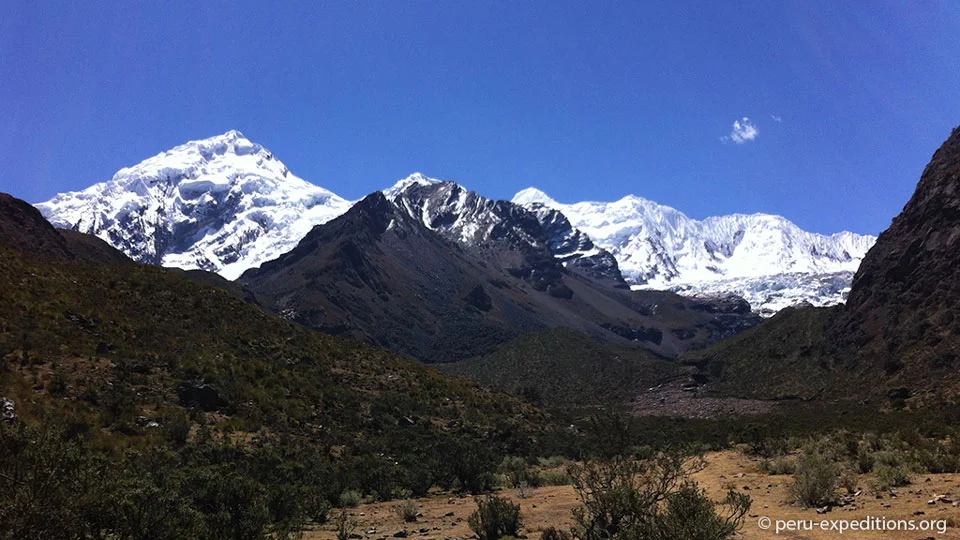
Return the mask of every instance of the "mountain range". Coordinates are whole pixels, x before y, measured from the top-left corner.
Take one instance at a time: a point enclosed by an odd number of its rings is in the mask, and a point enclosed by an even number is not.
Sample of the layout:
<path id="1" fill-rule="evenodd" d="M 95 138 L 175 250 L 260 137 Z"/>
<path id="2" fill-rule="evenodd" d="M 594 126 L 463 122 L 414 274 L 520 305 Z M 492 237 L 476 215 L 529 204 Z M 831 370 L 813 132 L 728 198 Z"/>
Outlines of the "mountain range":
<path id="1" fill-rule="evenodd" d="M 512 201 L 530 208 L 550 208 L 561 212 L 573 225 L 614 256 L 626 281 L 636 288 L 671 290 L 685 294 L 726 292 L 741 295 L 758 311 L 770 314 L 790 305 L 806 302 L 816 305 L 832 305 L 843 302 L 852 277 L 863 257 L 876 240 L 873 236 L 842 232 L 828 236 L 804 231 L 782 216 L 764 214 L 716 216 L 701 221 L 692 219 L 676 209 L 631 195 L 614 202 L 559 203 L 535 187 L 517 192 Z"/>
<path id="2" fill-rule="evenodd" d="M 312 229 L 343 214 L 355 203 L 297 177 L 273 153 L 233 130 L 222 135 L 183 144 L 116 173 L 112 179 L 77 192 L 64 193 L 36 205 L 54 225 L 100 237 L 138 262 L 216 272 L 230 280 L 292 250 Z M 722 216 L 693 221 L 678 210 L 632 195 L 615 202 L 559 203 L 540 191 L 530 187 L 518 193 L 511 202 L 530 211 L 547 231 L 550 251 L 565 266 L 571 265 L 639 289 L 666 289 L 686 295 L 737 294 L 746 298 L 755 311 L 768 315 L 792 304 L 833 305 L 844 301 L 853 274 L 875 237 L 844 232 L 828 236 L 805 232 L 783 217 L 763 214 Z M 492 213 L 468 208 L 470 200 L 443 200 L 443 215 L 455 222 L 441 226 L 446 239 L 468 243 L 489 232 L 501 215 L 511 203 L 489 201 L 497 210 Z M 442 182 L 416 173 L 382 191 L 389 201 L 412 186 L 428 186 Z M 410 208 L 425 215 L 437 212 L 437 208 Z M 471 197 L 468 190 L 459 186 L 456 196 Z"/>

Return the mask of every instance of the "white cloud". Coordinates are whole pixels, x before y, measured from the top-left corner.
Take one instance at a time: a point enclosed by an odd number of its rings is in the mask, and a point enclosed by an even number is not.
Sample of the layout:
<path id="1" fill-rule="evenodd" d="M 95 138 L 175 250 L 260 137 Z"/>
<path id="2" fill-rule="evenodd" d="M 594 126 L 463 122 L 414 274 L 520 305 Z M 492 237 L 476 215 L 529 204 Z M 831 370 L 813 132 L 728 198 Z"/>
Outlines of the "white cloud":
<path id="1" fill-rule="evenodd" d="M 731 133 L 727 136 L 721 137 L 722 141 L 732 140 L 735 144 L 743 144 L 749 141 L 753 141 L 758 136 L 759 132 L 758 128 L 746 117 L 743 117 L 742 119 L 734 121 Z"/>
<path id="2" fill-rule="evenodd" d="M 780 123 L 782 122 L 782 118 L 780 116 L 776 115 L 770 115 L 771 119 L 778 123 Z"/>

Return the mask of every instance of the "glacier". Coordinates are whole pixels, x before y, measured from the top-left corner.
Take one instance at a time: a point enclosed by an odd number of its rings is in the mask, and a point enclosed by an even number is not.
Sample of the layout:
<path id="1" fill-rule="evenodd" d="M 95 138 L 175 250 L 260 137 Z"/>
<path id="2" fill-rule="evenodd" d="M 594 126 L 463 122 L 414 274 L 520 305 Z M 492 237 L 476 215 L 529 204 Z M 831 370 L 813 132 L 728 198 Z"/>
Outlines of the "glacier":
<path id="1" fill-rule="evenodd" d="M 770 214 L 736 214 L 696 220 L 673 208 L 633 195 L 611 202 L 559 203 L 542 191 L 532 187 L 517 192 L 512 201 L 530 208 L 546 207 L 559 211 L 569 219 L 572 225 L 614 256 L 626 281 L 635 289 L 665 289 L 689 295 L 731 293 L 743 296 L 755 311 L 768 315 L 790 305 L 805 303 L 820 306 L 834 305 L 845 300 L 853 274 L 877 237 L 844 231 L 830 235 L 806 232 L 784 217 Z"/>
<path id="2" fill-rule="evenodd" d="M 235 279 L 244 271 L 289 251 L 316 225 L 329 221 L 349 209 L 352 202 L 296 176 L 268 150 L 244 137 L 239 131 L 232 130 L 218 136 L 186 143 L 117 172 L 112 179 L 80 191 L 63 193 L 36 206 L 53 225 L 98 236 L 139 262 L 188 269 L 201 269 L 216 272 L 228 279 Z"/>

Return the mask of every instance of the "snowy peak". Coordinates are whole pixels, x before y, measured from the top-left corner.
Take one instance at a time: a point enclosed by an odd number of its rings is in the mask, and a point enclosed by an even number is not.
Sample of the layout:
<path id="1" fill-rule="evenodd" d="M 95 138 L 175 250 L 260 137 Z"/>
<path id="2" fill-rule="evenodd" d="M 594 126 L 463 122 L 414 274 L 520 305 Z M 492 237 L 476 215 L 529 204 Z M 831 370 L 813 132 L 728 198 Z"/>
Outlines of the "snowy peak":
<path id="1" fill-rule="evenodd" d="M 221 135 L 185 143 L 117 172 L 111 180 L 96 184 L 82 191 L 60 194 L 49 201 L 35 205 L 54 225 L 96 235 L 139 262 L 191 269 L 203 269 L 217 272 L 229 279 L 236 278 L 245 270 L 290 250 L 315 225 L 325 222 L 348 210 L 350 203 L 331 192 L 298 178 L 268 150 L 244 137 L 239 131 L 231 130 Z"/>
<path id="2" fill-rule="evenodd" d="M 632 195 L 613 202 L 558 203 L 539 190 L 529 188 L 517 194 L 513 200 L 532 208 L 544 205 L 564 214 L 575 228 L 589 236 L 595 244 L 613 254 L 625 279 L 636 288 L 656 288 L 692 292 L 715 292 L 717 283 L 722 283 L 733 292 L 746 295 L 756 309 L 761 309 L 775 293 L 782 279 L 772 277 L 788 275 L 791 289 L 802 290 L 804 277 L 832 274 L 852 275 L 876 237 L 843 232 L 828 236 L 804 231 L 782 216 L 764 214 L 717 216 L 695 221 L 676 209 Z M 823 291 L 824 304 L 836 303 L 844 291 Z M 825 281 L 811 278 L 808 283 L 819 291 Z M 738 280 L 749 279 L 749 287 L 738 287 Z M 830 285 L 840 284 L 843 280 L 831 279 Z M 776 307 L 781 307 L 785 300 L 777 298 Z M 803 293 L 804 300 L 817 295 Z M 770 277 L 768 288 L 762 285 Z"/>
<path id="3" fill-rule="evenodd" d="M 512 202 L 524 206 L 536 203 L 542 204 L 549 207 L 558 203 L 541 190 L 533 187 L 529 187 L 520 191 L 513 197 Z"/>
<path id="4" fill-rule="evenodd" d="M 524 265 L 530 267 L 540 265 L 542 270 L 551 269 L 546 273 L 559 275 L 561 266 L 584 274 L 594 279 L 611 282 L 617 286 L 626 286 L 611 254 L 595 246 L 585 234 L 573 228 L 564 215 L 541 204 L 528 208 L 512 202 L 488 199 L 454 182 L 435 181 L 427 184 L 408 185 L 393 202 L 405 212 L 445 238 L 473 250 L 486 251 L 485 256 L 508 252 L 523 253 Z"/>
<path id="5" fill-rule="evenodd" d="M 396 182 L 394 185 L 389 188 L 382 191 L 387 198 L 391 200 L 395 199 L 398 195 L 410 187 L 415 185 L 424 186 L 440 183 L 443 181 L 427 177 L 418 171 L 409 176 Z"/>

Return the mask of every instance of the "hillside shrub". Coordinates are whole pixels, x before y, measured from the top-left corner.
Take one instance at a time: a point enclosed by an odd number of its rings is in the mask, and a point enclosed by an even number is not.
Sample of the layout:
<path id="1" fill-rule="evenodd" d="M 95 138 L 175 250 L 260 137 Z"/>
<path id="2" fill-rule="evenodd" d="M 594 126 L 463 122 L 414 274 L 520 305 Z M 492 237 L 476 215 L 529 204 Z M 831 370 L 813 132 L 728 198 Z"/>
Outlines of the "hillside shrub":
<path id="1" fill-rule="evenodd" d="M 809 507 L 820 507 L 836 503 L 836 495 L 839 477 L 839 472 L 835 463 L 828 457 L 815 452 L 803 454 L 799 459 L 794 483 L 791 488 L 791 494 L 796 500 Z"/>
<path id="2" fill-rule="evenodd" d="M 405 500 L 395 507 L 395 511 L 400 519 L 404 522 L 409 523 L 417 522 L 418 512 L 418 508 L 415 502 L 409 499 Z"/>
<path id="3" fill-rule="evenodd" d="M 731 491 L 723 503 L 717 506 L 689 479 L 689 475 L 705 466 L 702 458 L 675 450 L 658 453 L 646 460 L 616 458 L 608 460 L 597 460 L 570 467 L 574 487 L 583 505 L 573 511 L 574 528 L 573 535 L 582 540 L 636 539 L 651 538 L 676 539 L 724 538 L 733 534 L 740 526 L 751 504 L 750 497 Z M 726 508 L 719 514 L 718 507 Z"/>
<path id="4" fill-rule="evenodd" d="M 480 540 L 498 540 L 506 536 L 517 537 L 521 523 L 520 505 L 512 503 L 509 499 L 493 496 L 477 499 L 477 508 L 468 518 L 468 523 L 471 529 L 476 533 Z"/>

